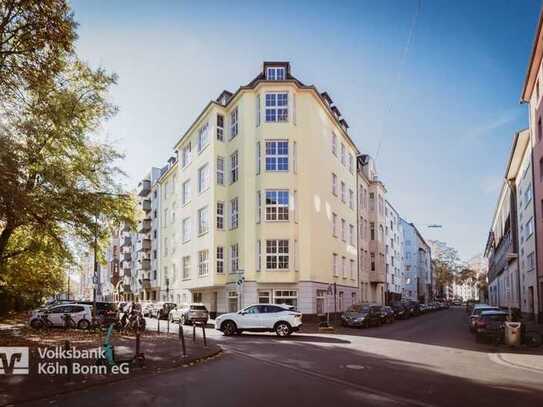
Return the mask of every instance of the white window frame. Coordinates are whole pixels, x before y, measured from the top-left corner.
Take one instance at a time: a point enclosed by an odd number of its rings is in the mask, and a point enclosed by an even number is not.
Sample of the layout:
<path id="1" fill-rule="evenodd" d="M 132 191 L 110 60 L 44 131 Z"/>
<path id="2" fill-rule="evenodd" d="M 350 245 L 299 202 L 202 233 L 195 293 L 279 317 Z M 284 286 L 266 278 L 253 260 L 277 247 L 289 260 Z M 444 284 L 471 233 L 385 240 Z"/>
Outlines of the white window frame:
<path id="1" fill-rule="evenodd" d="M 238 150 L 235 150 L 230 156 L 230 184 L 232 184 L 238 181 L 239 177 L 239 154 Z"/>
<path id="2" fill-rule="evenodd" d="M 224 115 L 220 114 L 217 114 L 216 119 L 216 137 L 218 141 L 223 142 L 224 142 Z M 222 121 L 222 127 L 219 122 L 219 121 Z M 220 120 L 218 119 L 221 118 Z"/>
<path id="3" fill-rule="evenodd" d="M 207 122 L 198 130 L 197 141 L 198 153 L 201 153 L 209 144 L 209 122 Z"/>
<path id="4" fill-rule="evenodd" d="M 224 247 L 222 246 L 217 246 L 216 249 L 216 273 L 219 274 L 224 274 Z"/>
<path id="5" fill-rule="evenodd" d="M 279 81 L 287 79 L 286 78 L 286 71 L 285 67 L 267 67 L 266 72 L 266 79 L 269 80 L 275 80 Z"/>
<path id="6" fill-rule="evenodd" d="M 239 201 L 238 197 L 236 197 L 230 200 L 230 229 L 235 229 L 239 227 Z"/>
<path id="7" fill-rule="evenodd" d="M 190 179 L 187 179 L 182 185 L 182 203 L 183 205 L 187 205 L 191 200 L 191 196 Z"/>
<path id="8" fill-rule="evenodd" d="M 182 260 L 182 264 L 183 280 L 187 280 L 190 279 L 190 256 L 183 256 Z"/>
<path id="9" fill-rule="evenodd" d="M 191 142 L 189 141 L 182 149 L 182 168 L 186 167 L 187 166 L 191 163 L 192 159 L 191 148 Z"/>
<path id="10" fill-rule="evenodd" d="M 261 169 L 261 144 L 258 140 L 256 143 L 256 174 L 259 175 L 260 175 Z"/>
<path id="11" fill-rule="evenodd" d="M 346 242 L 346 223 L 345 219 L 342 218 L 341 221 L 341 238 L 343 242 Z"/>
<path id="12" fill-rule="evenodd" d="M 338 232 L 338 216 L 336 213 L 332 213 L 332 236 L 336 238 L 338 237 L 337 230 Z"/>
<path id="13" fill-rule="evenodd" d="M 289 118 L 289 96 L 288 92 L 266 92 L 265 95 L 265 122 L 270 123 L 281 123 L 288 122 Z"/>
<path id="14" fill-rule="evenodd" d="M 266 222 L 289 222 L 289 205 L 290 203 L 289 190 L 279 189 L 269 189 L 265 191 L 265 218 Z M 286 206 L 284 203 L 280 203 L 280 194 L 283 199 L 286 195 L 287 201 Z M 268 203 L 268 196 L 270 196 L 270 199 L 274 199 L 274 203 Z M 273 196 L 273 195 L 275 195 L 275 200 Z"/>
<path id="15" fill-rule="evenodd" d="M 230 246 L 230 274 L 237 273 L 239 269 L 239 245 L 240 244 L 236 243 Z"/>
<path id="16" fill-rule="evenodd" d="M 337 197 L 338 195 L 338 188 L 337 181 L 338 179 L 336 174 L 334 173 L 332 173 L 332 194 Z"/>
<path id="17" fill-rule="evenodd" d="M 332 266 L 333 276 L 335 276 L 335 277 L 339 276 L 338 265 L 338 255 L 337 253 L 333 253 L 332 258 Z"/>
<path id="18" fill-rule="evenodd" d="M 336 134 L 334 133 L 332 133 L 332 141 L 331 148 L 332 154 L 336 156 L 337 158 L 337 145 L 338 139 Z"/>
<path id="19" fill-rule="evenodd" d="M 289 172 L 289 144 L 288 140 L 280 139 L 278 140 L 265 140 L 265 170 L 268 172 Z M 286 155 L 284 152 L 284 148 L 286 144 Z M 285 161 L 286 159 L 286 168 L 284 168 Z M 282 150 L 280 154 L 280 149 Z"/>
<path id="20" fill-rule="evenodd" d="M 261 191 L 257 191 L 256 194 L 256 223 L 259 224 L 261 223 L 262 217 L 262 202 Z"/>
<path id="21" fill-rule="evenodd" d="M 225 165 L 224 161 L 224 157 L 220 156 L 217 156 L 216 161 L 216 181 L 218 185 L 224 185 L 224 165 Z"/>
<path id="22" fill-rule="evenodd" d="M 257 240 L 256 249 L 256 271 L 261 271 L 262 257 L 262 247 L 261 240 Z"/>
<path id="23" fill-rule="evenodd" d="M 191 217 L 187 217 L 182 220 L 182 242 L 185 243 L 191 240 Z"/>
<path id="24" fill-rule="evenodd" d="M 209 165 L 210 164 L 206 163 L 198 169 L 198 191 L 200 194 L 204 192 L 208 189 L 209 189 Z"/>
<path id="25" fill-rule="evenodd" d="M 266 264 L 266 270 L 275 271 L 289 270 L 290 253 L 289 240 L 287 239 L 266 239 L 266 259 L 265 257 Z M 285 252 L 285 248 L 286 250 L 286 255 Z"/>
<path id="26" fill-rule="evenodd" d="M 341 201 L 344 203 L 346 203 L 346 185 L 344 181 L 341 181 L 340 191 L 341 195 Z"/>
<path id="27" fill-rule="evenodd" d="M 209 252 L 206 248 L 202 250 L 198 251 L 198 277 L 204 277 L 208 276 L 209 272 Z"/>
<path id="28" fill-rule="evenodd" d="M 225 216 L 225 206 L 223 201 L 217 201 L 216 206 L 216 226 L 217 230 L 224 230 Z"/>
<path id="29" fill-rule="evenodd" d="M 231 140 L 237 136 L 239 131 L 239 125 L 238 121 L 239 117 L 238 107 L 236 106 L 230 113 L 230 136 L 229 140 Z"/>
<path id="30" fill-rule="evenodd" d="M 354 191 L 351 189 L 349 189 L 349 205 L 350 209 L 354 209 Z"/>
<path id="31" fill-rule="evenodd" d="M 208 206 L 204 206 L 198 210 L 198 229 L 199 235 L 203 235 L 209 231 L 209 223 L 208 219 L 209 215 Z"/>

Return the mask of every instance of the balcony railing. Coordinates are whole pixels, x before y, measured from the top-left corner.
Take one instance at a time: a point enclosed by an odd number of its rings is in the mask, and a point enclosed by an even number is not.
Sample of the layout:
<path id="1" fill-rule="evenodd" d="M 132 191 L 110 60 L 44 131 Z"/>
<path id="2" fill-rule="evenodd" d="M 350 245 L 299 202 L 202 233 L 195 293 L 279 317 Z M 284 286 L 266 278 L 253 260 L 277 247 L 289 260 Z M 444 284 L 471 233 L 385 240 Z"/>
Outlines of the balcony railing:
<path id="1" fill-rule="evenodd" d="M 151 229 L 151 220 L 149 219 L 145 219 L 139 222 L 139 233 L 148 233 Z"/>
<path id="2" fill-rule="evenodd" d="M 371 283 L 384 283 L 385 281 L 385 272 L 383 271 L 379 271 L 375 270 L 369 272 L 369 279 Z"/>
<path id="3" fill-rule="evenodd" d="M 143 197 L 148 195 L 151 191 L 151 181 L 149 180 L 143 180 L 139 183 L 138 188 L 138 195 Z"/>

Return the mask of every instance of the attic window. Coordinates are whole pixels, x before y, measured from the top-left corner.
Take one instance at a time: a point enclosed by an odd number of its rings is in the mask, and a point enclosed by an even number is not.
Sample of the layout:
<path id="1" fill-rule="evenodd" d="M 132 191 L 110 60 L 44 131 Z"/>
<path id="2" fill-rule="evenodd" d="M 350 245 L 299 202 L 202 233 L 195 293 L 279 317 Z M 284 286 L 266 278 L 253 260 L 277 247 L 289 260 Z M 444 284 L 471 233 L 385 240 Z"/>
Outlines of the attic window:
<path id="1" fill-rule="evenodd" d="M 266 79 L 269 80 L 285 80 L 285 68 L 283 67 L 268 67 L 266 71 Z"/>

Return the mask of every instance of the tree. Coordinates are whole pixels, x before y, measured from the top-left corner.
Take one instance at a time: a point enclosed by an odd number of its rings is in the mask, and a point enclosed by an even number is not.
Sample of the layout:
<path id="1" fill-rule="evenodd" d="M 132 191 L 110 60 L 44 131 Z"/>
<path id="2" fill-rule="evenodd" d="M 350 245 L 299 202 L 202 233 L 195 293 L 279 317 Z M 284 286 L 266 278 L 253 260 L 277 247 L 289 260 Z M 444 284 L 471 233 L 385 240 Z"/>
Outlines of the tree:
<path id="1" fill-rule="evenodd" d="M 445 242 L 435 241 L 428 241 L 431 245 L 432 263 L 432 268 L 433 272 L 436 276 L 436 282 L 438 290 L 441 296 L 443 296 L 445 288 L 452 284 L 461 267 L 460 260 L 457 250 L 448 246 Z"/>
<path id="2" fill-rule="evenodd" d="M 115 164 L 122 156 L 111 146 L 99 141 L 95 134 L 102 123 L 116 113 L 117 108 L 108 101 L 108 91 L 117 78 L 101 69 L 94 70 L 80 61 L 73 52 L 76 26 L 66 2 L 59 0 L 46 0 L 38 2 L 19 0 L 3 0 L 0 5 L 0 93 L 3 97 L 0 113 L 0 284 L 4 284 L 16 274 L 31 273 L 54 280 L 55 269 L 72 260 L 69 240 L 79 239 L 92 245 L 96 234 L 102 243 L 107 236 L 107 229 L 99 224 L 134 223 L 134 200 L 117 194 L 124 192 L 120 183 L 123 173 Z M 31 261 L 34 257 L 44 261 Z"/>

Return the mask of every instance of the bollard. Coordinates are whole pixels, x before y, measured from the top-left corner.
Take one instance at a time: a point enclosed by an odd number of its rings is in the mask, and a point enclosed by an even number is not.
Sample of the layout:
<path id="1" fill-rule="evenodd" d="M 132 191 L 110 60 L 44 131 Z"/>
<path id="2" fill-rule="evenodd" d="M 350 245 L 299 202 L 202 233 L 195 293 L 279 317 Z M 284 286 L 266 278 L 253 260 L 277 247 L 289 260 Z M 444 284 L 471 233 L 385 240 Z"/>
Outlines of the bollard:
<path id="1" fill-rule="evenodd" d="M 157 317 L 157 333 L 160 333 L 160 319 L 161 318 Z"/>
<path id="2" fill-rule="evenodd" d="M 136 332 L 136 352 L 135 350 L 136 358 L 140 353 L 140 334 L 138 329 Z"/>
<path id="3" fill-rule="evenodd" d="M 68 375 L 71 379 L 72 367 L 72 363 L 71 358 L 66 358 L 66 364 L 68 371 Z M 68 340 L 65 340 L 64 343 L 64 349 L 65 351 L 69 351 L 70 347 L 70 344 Z"/>
<path id="4" fill-rule="evenodd" d="M 184 334 L 183 328 L 181 324 L 179 326 L 179 337 L 181 341 L 182 347 L 182 356 L 185 357 L 186 357 L 186 348 Z"/>
<path id="5" fill-rule="evenodd" d="M 205 323 L 201 323 L 202 328 L 203 338 L 204 347 L 207 347 L 206 337 L 205 328 Z"/>
<path id="6" fill-rule="evenodd" d="M 193 336 L 192 338 L 194 344 L 196 340 L 196 324 L 193 320 L 192 324 L 193 328 Z"/>
<path id="7" fill-rule="evenodd" d="M 168 316 L 167 323 L 167 332 L 169 335 L 170 331 L 170 321 Z"/>

